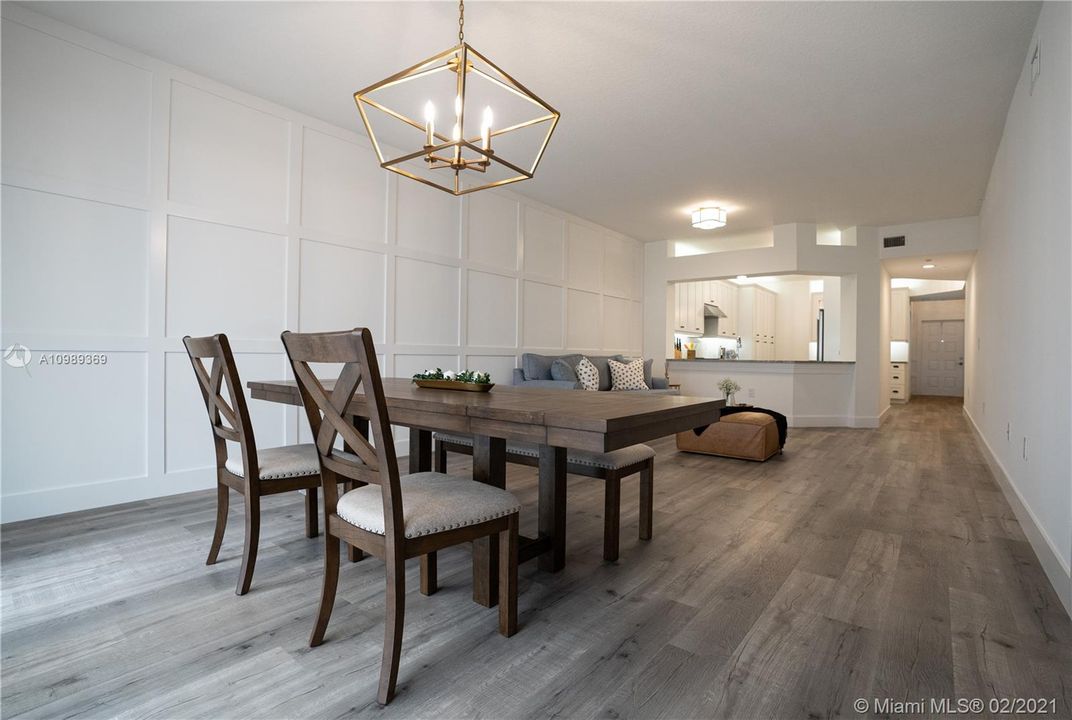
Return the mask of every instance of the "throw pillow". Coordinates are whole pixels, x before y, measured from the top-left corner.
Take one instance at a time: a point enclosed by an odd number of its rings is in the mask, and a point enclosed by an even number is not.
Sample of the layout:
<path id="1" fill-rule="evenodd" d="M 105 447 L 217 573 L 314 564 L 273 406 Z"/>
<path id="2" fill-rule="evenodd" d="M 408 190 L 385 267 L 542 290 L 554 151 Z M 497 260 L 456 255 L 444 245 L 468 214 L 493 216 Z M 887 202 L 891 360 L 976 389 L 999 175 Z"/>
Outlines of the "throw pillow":
<path id="1" fill-rule="evenodd" d="M 578 380 L 582 385 L 584 390 L 595 391 L 599 391 L 599 372 L 595 365 L 586 357 L 582 357 L 576 368 L 576 372 Z"/>
<path id="2" fill-rule="evenodd" d="M 578 382 L 578 376 L 573 366 L 563 359 L 555 359 L 551 366 L 551 376 L 553 380 L 562 381 Z"/>
<path id="3" fill-rule="evenodd" d="M 551 375 L 550 371 L 553 359 L 552 357 L 533 353 L 525 353 L 522 357 L 522 368 L 524 377 L 526 381 L 551 379 Z"/>
<path id="4" fill-rule="evenodd" d="M 644 382 L 649 388 L 653 387 L 652 376 L 652 371 L 653 359 L 648 359 L 644 361 Z M 637 358 L 628 358 L 620 356 L 615 358 L 621 362 L 631 362 Z"/>
<path id="5" fill-rule="evenodd" d="M 649 389 L 644 380 L 644 359 L 639 359 L 626 363 L 622 363 L 612 359 L 608 362 L 612 378 L 612 390 L 616 391 L 637 390 L 645 390 Z"/>

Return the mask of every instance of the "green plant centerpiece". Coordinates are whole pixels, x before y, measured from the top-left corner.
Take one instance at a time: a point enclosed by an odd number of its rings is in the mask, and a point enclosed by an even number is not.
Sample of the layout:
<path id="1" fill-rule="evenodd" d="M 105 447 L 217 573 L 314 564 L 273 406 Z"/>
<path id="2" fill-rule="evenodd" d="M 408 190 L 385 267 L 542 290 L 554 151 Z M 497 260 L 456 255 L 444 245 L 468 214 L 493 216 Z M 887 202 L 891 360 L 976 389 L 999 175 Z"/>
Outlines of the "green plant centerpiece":
<path id="1" fill-rule="evenodd" d="M 459 390 L 487 392 L 495 385 L 491 382 L 490 373 L 471 370 L 456 372 L 438 368 L 427 370 L 412 375 L 412 382 L 421 387 L 425 388 Z"/>
<path id="2" fill-rule="evenodd" d="M 742 389 L 740 385 L 737 382 L 730 378 L 723 378 L 718 384 L 718 388 L 725 394 L 726 400 L 728 405 L 734 405 L 734 394 Z"/>

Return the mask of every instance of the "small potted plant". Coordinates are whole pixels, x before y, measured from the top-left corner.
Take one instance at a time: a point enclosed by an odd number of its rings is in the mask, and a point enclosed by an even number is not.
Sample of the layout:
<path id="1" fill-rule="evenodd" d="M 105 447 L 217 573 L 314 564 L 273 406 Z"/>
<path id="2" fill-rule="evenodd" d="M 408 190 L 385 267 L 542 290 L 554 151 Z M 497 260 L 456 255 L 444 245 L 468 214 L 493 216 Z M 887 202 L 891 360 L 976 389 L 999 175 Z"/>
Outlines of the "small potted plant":
<path id="1" fill-rule="evenodd" d="M 730 378 L 723 378 L 718 384 L 718 388 L 725 394 L 727 405 L 731 406 L 735 404 L 735 393 L 741 390 L 741 386 L 737 382 Z"/>
<path id="2" fill-rule="evenodd" d="M 412 380 L 418 387 L 440 389 L 463 390 L 478 392 L 489 392 L 494 385 L 491 381 L 489 373 L 485 372 L 466 370 L 456 373 L 452 371 L 443 371 L 440 367 L 413 374 Z"/>

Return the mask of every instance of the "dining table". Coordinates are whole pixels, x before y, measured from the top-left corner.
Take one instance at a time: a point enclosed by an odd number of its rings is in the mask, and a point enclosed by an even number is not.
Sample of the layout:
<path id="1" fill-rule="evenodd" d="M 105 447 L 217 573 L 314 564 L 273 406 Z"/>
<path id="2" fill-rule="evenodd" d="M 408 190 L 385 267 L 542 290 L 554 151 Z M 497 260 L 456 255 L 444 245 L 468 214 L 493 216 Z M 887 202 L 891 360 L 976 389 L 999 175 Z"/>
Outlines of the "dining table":
<path id="1" fill-rule="evenodd" d="M 538 537 L 519 537 L 519 563 L 536 559 L 541 570 L 557 572 L 566 565 L 566 483 L 568 451 L 573 450 L 606 452 L 718 423 L 725 400 L 631 391 L 590 391 L 496 386 L 486 393 L 418 387 L 409 378 L 382 378 L 390 423 L 410 429 L 408 464 L 410 474 L 432 470 L 432 432 L 472 435 L 473 439 L 473 480 L 502 488 L 506 487 L 507 442 L 526 442 L 538 445 Z M 497 593 L 496 538 L 473 542 L 473 600 L 487 608 L 495 604 Z M 292 380 L 248 381 L 252 399 L 300 406 L 302 402 L 296 383 Z M 359 388 L 345 414 L 367 435 L 368 411 L 363 392 Z M 321 380 L 326 390 L 332 390 L 334 380 Z"/>

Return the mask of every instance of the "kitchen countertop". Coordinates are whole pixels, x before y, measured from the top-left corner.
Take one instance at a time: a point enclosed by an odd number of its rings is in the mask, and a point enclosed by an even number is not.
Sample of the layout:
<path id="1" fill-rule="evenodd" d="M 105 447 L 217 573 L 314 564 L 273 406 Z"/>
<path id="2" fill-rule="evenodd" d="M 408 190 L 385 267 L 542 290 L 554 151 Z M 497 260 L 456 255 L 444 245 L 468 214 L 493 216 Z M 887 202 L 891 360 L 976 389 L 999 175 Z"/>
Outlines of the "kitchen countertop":
<path id="1" fill-rule="evenodd" d="M 667 362 L 705 362 L 728 363 L 781 364 L 831 365 L 834 364 L 855 364 L 855 361 L 814 361 L 784 360 L 757 360 L 710 358 L 695 358 L 691 359 L 681 358 L 666 358 Z"/>

